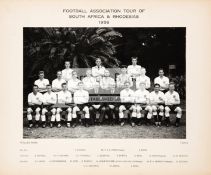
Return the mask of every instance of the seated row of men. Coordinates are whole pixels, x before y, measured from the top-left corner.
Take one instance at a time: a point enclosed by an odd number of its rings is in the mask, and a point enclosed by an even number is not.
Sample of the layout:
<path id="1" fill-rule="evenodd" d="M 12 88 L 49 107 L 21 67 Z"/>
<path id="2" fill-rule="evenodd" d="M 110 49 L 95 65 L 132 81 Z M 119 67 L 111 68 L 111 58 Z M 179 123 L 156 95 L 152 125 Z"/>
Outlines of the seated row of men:
<path id="1" fill-rule="evenodd" d="M 68 91 L 67 84 L 66 82 L 62 83 L 62 90 L 58 92 L 53 92 L 50 84 L 47 85 L 47 92 L 43 94 L 38 91 L 38 86 L 34 84 L 33 91 L 28 96 L 28 102 L 27 117 L 29 125 L 29 128 L 33 127 L 33 119 L 32 115 L 34 115 L 35 123 L 35 127 L 39 126 L 40 118 L 42 123 L 42 127 L 46 127 L 46 115 L 50 121 L 50 127 L 56 126 L 61 128 L 61 117 L 65 116 L 66 127 L 75 127 L 79 119 L 86 126 L 103 123 L 107 116 L 109 124 L 114 124 L 115 122 L 123 126 L 125 123 L 126 118 L 129 118 L 132 126 L 143 124 L 144 120 L 148 124 L 152 123 L 151 119 L 154 119 L 156 126 L 161 126 L 162 118 L 165 118 L 165 123 L 168 127 L 170 123 L 169 116 L 170 118 L 170 111 L 176 112 L 176 120 L 175 125 L 179 127 L 182 110 L 179 106 L 180 102 L 179 94 L 175 90 L 174 82 L 169 84 L 169 90 L 164 94 L 160 89 L 160 84 L 154 84 L 154 90 L 150 93 L 146 88 L 146 82 L 140 82 L 139 89 L 135 91 L 130 88 L 130 81 L 124 81 L 124 89 L 120 91 L 120 101 L 115 103 L 105 102 L 89 102 L 89 92 L 84 89 L 84 83 L 81 81 L 78 82 L 78 90 L 75 90 L 73 97 L 70 91 Z M 97 112 L 99 113 L 99 117 L 96 116 Z M 57 104 L 65 104 L 60 106 Z"/>
<path id="2" fill-rule="evenodd" d="M 146 89 L 149 89 L 151 86 L 150 78 L 146 74 L 146 69 L 137 64 L 137 58 L 132 58 L 132 65 L 128 66 L 122 66 L 121 70 L 121 74 L 116 77 L 116 81 L 110 76 L 110 72 L 101 65 L 101 60 L 99 57 L 96 61 L 96 66 L 86 71 L 86 77 L 83 78 L 82 81 L 84 85 L 84 89 L 89 91 L 89 93 L 113 93 L 118 92 L 125 87 L 124 84 L 127 80 L 130 84 L 130 87 L 133 87 L 133 89 L 139 89 L 140 82 L 145 82 L 146 86 Z M 65 69 L 61 71 L 57 71 L 57 78 L 52 81 L 52 90 L 55 92 L 59 92 L 61 89 L 61 84 L 66 82 L 69 91 L 73 93 L 78 89 L 78 84 L 81 80 L 77 77 L 77 72 L 70 68 L 70 62 L 66 60 L 65 65 Z M 163 69 L 159 69 L 159 76 L 154 79 L 154 84 L 160 84 L 160 91 L 167 91 L 169 83 L 169 78 L 164 75 Z M 40 92 L 46 92 L 46 85 L 50 84 L 49 80 L 44 78 L 44 71 L 39 71 L 39 79 L 33 83 L 38 86 Z"/>

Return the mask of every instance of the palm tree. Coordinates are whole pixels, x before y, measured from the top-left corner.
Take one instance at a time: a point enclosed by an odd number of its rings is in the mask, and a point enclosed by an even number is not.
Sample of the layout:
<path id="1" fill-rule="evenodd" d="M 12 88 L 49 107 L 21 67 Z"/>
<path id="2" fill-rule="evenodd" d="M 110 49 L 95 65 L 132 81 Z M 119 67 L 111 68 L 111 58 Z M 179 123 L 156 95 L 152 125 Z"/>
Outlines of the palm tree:
<path id="1" fill-rule="evenodd" d="M 115 56 L 116 50 L 117 45 L 118 47 L 118 38 L 122 37 L 121 33 L 117 32 L 112 28 L 24 28 L 24 76 L 27 80 L 27 78 L 36 76 L 39 70 L 44 70 L 50 80 L 53 74 L 54 76 L 57 70 L 62 69 L 64 65 L 64 61 L 70 61 L 72 68 L 83 68 L 90 67 L 94 66 L 96 58 L 101 58 L 103 65 L 110 68 L 119 66 L 120 62 Z"/>

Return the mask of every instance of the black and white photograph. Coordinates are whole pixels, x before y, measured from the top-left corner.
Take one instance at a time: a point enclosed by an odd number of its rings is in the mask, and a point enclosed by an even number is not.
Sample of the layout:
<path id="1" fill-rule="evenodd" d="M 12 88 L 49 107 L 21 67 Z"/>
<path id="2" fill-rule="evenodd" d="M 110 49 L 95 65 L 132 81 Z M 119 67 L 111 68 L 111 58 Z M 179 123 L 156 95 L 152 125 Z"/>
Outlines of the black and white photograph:
<path id="1" fill-rule="evenodd" d="M 111 28 L 107 27 L 97 28 L 90 27 L 86 28 L 58 27 L 23 27 L 23 139 L 30 139 L 56 138 L 77 139 L 85 138 L 114 139 L 186 139 L 186 27 L 151 27 Z"/>
<path id="2" fill-rule="evenodd" d="M 160 0 L 144 1 L 136 0 L 132 1 L 110 0 L 101 1 L 91 0 L 87 1 L 79 0 L 75 1 L 59 0 L 50 1 L 40 0 L 2 0 L 0 2 L 1 44 L 1 103 L 0 107 L 1 117 L 1 161 L 0 175 L 35 175 L 39 174 L 64 175 L 96 175 L 112 174 L 119 175 L 170 175 L 211 175 L 211 143 L 209 135 L 211 119 L 210 114 L 211 98 L 210 94 L 211 84 L 210 73 L 211 61 L 211 27 L 210 23 L 211 11 L 211 1 L 207 0 L 198 1 L 192 0 L 177 1 L 173 0 L 165 1 Z"/>

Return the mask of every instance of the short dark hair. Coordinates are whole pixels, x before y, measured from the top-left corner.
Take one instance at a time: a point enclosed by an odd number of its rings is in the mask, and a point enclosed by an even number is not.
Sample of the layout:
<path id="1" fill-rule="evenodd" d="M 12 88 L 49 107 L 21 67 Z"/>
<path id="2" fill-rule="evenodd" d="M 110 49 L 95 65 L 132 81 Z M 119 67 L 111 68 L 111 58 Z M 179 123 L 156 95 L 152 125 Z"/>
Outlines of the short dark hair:
<path id="1" fill-rule="evenodd" d="M 175 82 L 172 81 L 168 84 L 170 85 L 174 85 L 175 87 Z"/>
<path id="2" fill-rule="evenodd" d="M 139 58 L 135 57 L 131 57 L 131 59 L 136 59 L 137 60 Z"/>
<path id="3" fill-rule="evenodd" d="M 121 69 L 126 68 L 128 67 L 126 65 L 122 65 L 121 68 Z"/>
<path id="4" fill-rule="evenodd" d="M 39 75 L 42 74 L 44 74 L 44 71 L 39 71 Z"/>
<path id="5" fill-rule="evenodd" d="M 36 87 L 38 88 L 39 87 L 35 84 L 34 83 L 33 88 Z"/>
<path id="6" fill-rule="evenodd" d="M 164 73 L 164 69 L 163 68 L 159 68 L 158 72 L 162 70 Z"/>
<path id="7" fill-rule="evenodd" d="M 161 87 L 160 86 L 160 84 L 156 83 L 155 82 L 154 87 L 157 86 Z"/>
<path id="8" fill-rule="evenodd" d="M 95 61 L 99 60 L 103 61 L 102 60 L 99 56 L 98 59 L 97 57 Z"/>

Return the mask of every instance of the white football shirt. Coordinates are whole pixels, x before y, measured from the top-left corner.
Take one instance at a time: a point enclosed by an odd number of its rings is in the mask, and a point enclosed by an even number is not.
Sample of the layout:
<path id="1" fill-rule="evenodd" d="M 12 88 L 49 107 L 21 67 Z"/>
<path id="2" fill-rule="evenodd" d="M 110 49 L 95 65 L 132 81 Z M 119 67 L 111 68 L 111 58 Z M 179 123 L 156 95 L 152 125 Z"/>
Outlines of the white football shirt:
<path id="1" fill-rule="evenodd" d="M 152 91 L 150 94 L 150 103 L 153 104 L 164 103 L 165 101 L 165 96 L 163 92 L 159 91 L 158 92 L 157 94 L 155 91 Z"/>
<path id="2" fill-rule="evenodd" d="M 165 104 L 168 105 L 175 105 L 180 104 L 180 98 L 179 94 L 175 91 L 172 92 L 172 93 L 169 91 L 165 93 Z"/>
<path id="3" fill-rule="evenodd" d="M 100 81 L 100 87 L 103 89 L 109 89 L 113 88 L 115 84 L 115 80 L 113 78 L 109 77 L 103 77 Z"/>
<path id="4" fill-rule="evenodd" d="M 130 89 L 123 89 L 120 93 L 120 98 L 121 102 L 126 103 L 126 102 L 131 103 L 135 102 L 134 101 L 134 91 Z"/>
<path id="5" fill-rule="evenodd" d="M 45 105 L 52 104 L 56 104 L 57 98 L 56 93 L 52 92 L 48 93 L 47 91 L 43 96 L 43 102 Z"/>
<path id="6" fill-rule="evenodd" d="M 149 91 L 147 90 L 143 90 L 143 92 L 140 88 L 139 90 L 136 90 L 134 94 L 135 98 L 135 102 L 138 103 L 144 103 L 148 104 L 149 102 Z"/>
<path id="7" fill-rule="evenodd" d="M 149 77 L 145 75 L 146 76 L 138 76 L 136 79 L 136 89 L 139 89 L 140 83 L 142 82 L 146 83 L 145 84 L 146 89 L 149 89 L 151 85 L 150 78 Z"/>
<path id="8" fill-rule="evenodd" d="M 162 90 L 162 91 L 166 89 L 168 89 L 169 83 L 169 78 L 164 76 L 162 78 L 159 76 L 154 79 L 154 84 L 159 84 L 160 86 L 160 90 Z"/>
<path id="9" fill-rule="evenodd" d="M 86 77 L 82 79 L 82 81 L 84 85 L 84 89 L 89 90 L 94 89 L 95 86 L 97 86 L 97 83 L 95 78 L 93 77 Z"/>
<path id="10" fill-rule="evenodd" d="M 124 87 L 125 82 L 129 82 L 130 83 L 130 87 L 134 86 L 133 85 L 132 79 L 129 74 L 121 74 L 119 75 L 118 75 L 116 79 L 117 87 Z"/>
<path id="11" fill-rule="evenodd" d="M 67 91 L 62 91 L 58 92 L 58 103 L 71 103 L 72 101 L 72 96 L 70 92 L 66 90 Z"/>
<path id="12" fill-rule="evenodd" d="M 105 68 L 106 67 L 100 66 L 101 67 L 96 66 L 94 67 L 92 67 L 92 76 L 96 77 L 100 76 L 104 76 Z"/>
<path id="13" fill-rule="evenodd" d="M 60 79 L 58 79 L 56 79 L 52 81 L 52 89 L 62 89 L 62 84 L 67 82 L 63 79 L 58 80 Z"/>
<path id="14" fill-rule="evenodd" d="M 84 90 L 78 90 L 74 92 L 74 103 L 77 104 L 81 104 L 88 103 L 89 99 L 89 95 L 88 91 Z"/>
<path id="15" fill-rule="evenodd" d="M 47 79 L 41 79 L 43 80 L 39 79 L 37 80 L 33 83 L 39 87 L 37 88 L 44 88 L 42 89 L 47 88 L 45 87 L 49 84 L 49 80 Z"/>
<path id="16" fill-rule="evenodd" d="M 32 103 L 36 105 L 41 105 L 43 101 L 43 95 L 40 93 L 38 91 L 36 95 L 32 92 L 28 94 L 28 103 Z"/>
<path id="17" fill-rule="evenodd" d="M 141 66 L 139 65 L 137 65 L 133 66 L 135 65 L 129 65 L 127 69 L 128 73 L 131 77 L 138 77 L 136 76 L 140 75 L 141 70 Z"/>
<path id="18" fill-rule="evenodd" d="M 68 90 L 69 90 L 73 92 L 76 92 L 74 91 L 78 90 L 78 83 L 82 81 L 80 80 L 76 78 L 77 79 L 70 79 L 68 82 Z"/>
<path id="19" fill-rule="evenodd" d="M 70 69 L 63 69 L 62 72 L 62 79 L 66 80 L 64 81 L 68 81 L 72 78 L 72 74 L 73 70 L 69 68 Z"/>

